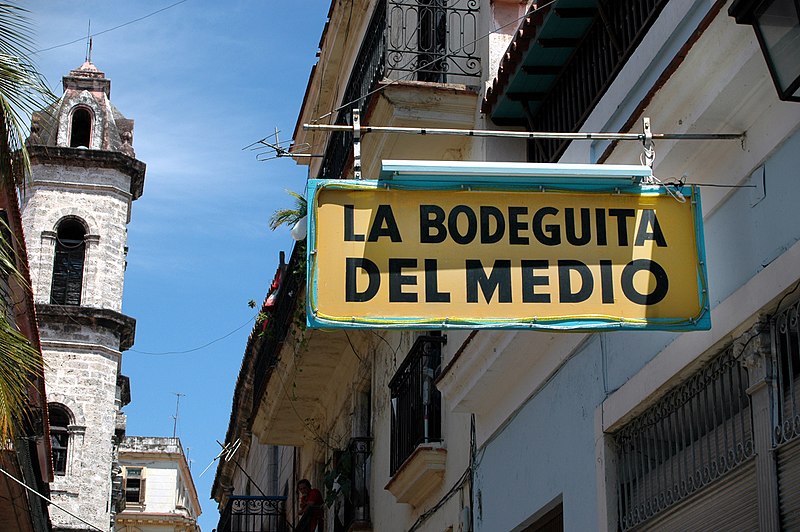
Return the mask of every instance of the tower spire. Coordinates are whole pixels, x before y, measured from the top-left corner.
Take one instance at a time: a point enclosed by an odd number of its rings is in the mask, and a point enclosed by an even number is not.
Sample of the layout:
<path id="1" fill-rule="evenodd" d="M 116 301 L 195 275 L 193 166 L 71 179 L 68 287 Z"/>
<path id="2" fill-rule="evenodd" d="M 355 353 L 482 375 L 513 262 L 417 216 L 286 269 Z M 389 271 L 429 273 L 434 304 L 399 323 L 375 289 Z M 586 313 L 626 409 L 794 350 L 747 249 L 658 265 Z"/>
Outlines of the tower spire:
<path id="1" fill-rule="evenodd" d="M 85 61 L 91 63 L 92 47 L 91 25 L 91 21 L 89 18 L 87 33 L 87 49 L 85 59 Z"/>

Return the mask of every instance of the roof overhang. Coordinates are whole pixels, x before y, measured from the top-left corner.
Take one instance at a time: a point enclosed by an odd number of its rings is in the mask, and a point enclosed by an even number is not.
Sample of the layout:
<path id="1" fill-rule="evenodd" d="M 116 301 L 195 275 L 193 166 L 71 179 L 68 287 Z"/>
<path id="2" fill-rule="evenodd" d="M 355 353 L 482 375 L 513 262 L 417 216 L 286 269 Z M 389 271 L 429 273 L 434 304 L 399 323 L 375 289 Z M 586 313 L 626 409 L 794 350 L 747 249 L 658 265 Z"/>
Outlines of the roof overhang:
<path id="1" fill-rule="evenodd" d="M 532 116 L 545 99 L 549 97 L 559 77 L 599 15 L 598 0 L 556 0 L 552 5 L 532 13 L 524 18 L 501 61 L 498 72 L 482 103 L 482 112 L 488 114 L 495 123 L 503 125 L 526 125 L 526 115 Z"/>

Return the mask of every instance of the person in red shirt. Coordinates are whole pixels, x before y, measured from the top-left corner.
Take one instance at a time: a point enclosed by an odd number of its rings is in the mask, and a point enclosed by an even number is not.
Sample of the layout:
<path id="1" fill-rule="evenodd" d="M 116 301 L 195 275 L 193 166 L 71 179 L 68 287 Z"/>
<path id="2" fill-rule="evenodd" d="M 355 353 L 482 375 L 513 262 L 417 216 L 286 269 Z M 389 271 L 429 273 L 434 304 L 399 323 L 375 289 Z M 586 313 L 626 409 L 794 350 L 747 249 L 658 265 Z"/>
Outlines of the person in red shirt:
<path id="1" fill-rule="evenodd" d="M 298 483 L 297 488 L 300 495 L 300 503 L 298 512 L 300 520 L 296 529 L 297 532 L 315 532 L 323 530 L 323 498 L 321 492 L 317 489 L 312 487 L 310 481 L 306 479 L 301 479 Z"/>

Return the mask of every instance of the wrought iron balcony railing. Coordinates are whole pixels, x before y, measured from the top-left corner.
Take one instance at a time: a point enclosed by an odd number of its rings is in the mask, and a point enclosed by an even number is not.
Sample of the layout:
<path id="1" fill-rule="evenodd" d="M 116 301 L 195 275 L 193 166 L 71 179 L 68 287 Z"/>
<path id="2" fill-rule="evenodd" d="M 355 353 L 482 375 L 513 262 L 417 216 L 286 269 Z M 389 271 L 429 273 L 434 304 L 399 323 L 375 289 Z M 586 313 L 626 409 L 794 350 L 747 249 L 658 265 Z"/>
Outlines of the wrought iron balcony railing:
<path id="1" fill-rule="evenodd" d="M 437 442 L 441 442 L 441 395 L 433 383 L 440 372 L 441 358 L 441 346 L 445 340 L 444 336 L 419 336 L 404 361 L 390 382 L 391 398 L 391 459 L 390 472 L 392 476 L 420 444 Z"/>
<path id="2" fill-rule="evenodd" d="M 293 530 L 285 515 L 286 496 L 231 496 L 220 518 L 217 528 L 217 532 L 287 532 Z"/>
<path id="3" fill-rule="evenodd" d="M 352 109 L 357 108 L 363 113 L 368 106 L 372 92 L 382 79 L 420 81 L 424 82 L 476 84 L 481 75 L 480 55 L 477 46 L 477 21 L 480 4 L 478 0 L 378 0 L 342 98 L 342 109 L 338 112 L 335 123 L 341 125 L 351 123 Z M 334 132 L 331 136 L 323 161 L 319 177 L 331 179 L 341 178 L 350 156 L 353 141 L 351 132 Z"/>

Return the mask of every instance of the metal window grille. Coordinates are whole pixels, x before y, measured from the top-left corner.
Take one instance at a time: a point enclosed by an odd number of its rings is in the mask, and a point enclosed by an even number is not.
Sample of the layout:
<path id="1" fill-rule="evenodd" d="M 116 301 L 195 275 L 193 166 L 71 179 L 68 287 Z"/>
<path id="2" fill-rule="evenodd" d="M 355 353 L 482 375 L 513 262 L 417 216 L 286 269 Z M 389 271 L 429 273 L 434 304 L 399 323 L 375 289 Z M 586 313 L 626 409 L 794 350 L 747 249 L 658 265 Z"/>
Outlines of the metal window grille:
<path id="1" fill-rule="evenodd" d="M 775 368 L 777 376 L 774 390 L 776 394 L 776 416 L 774 429 L 776 446 L 789 442 L 800 436 L 800 383 L 800 325 L 798 321 L 798 312 L 800 312 L 800 300 L 793 304 L 772 318 L 771 323 L 772 340 L 773 344 L 772 350 L 775 356 Z"/>
<path id="2" fill-rule="evenodd" d="M 746 392 L 748 385 L 747 371 L 728 347 L 718 356 L 696 372 L 686 381 L 673 389 L 658 402 L 613 435 L 618 454 L 617 481 L 619 521 L 622 531 L 634 527 L 724 475 L 753 456 L 753 429 L 749 397 Z"/>
<path id="3" fill-rule="evenodd" d="M 420 444 L 441 441 L 441 395 L 433 383 L 441 368 L 441 346 L 445 340 L 443 336 L 420 336 L 416 340 L 406 358 L 390 382 L 392 415 L 391 422 L 391 457 L 390 474 L 394 474 Z"/>
<path id="4" fill-rule="evenodd" d="M 221 516 L 216 529 L 219 532 L 282 532 L 291 530 L 285 516 L 285 504 L 287 497 L 283 496 L 231 496 Z"/>

